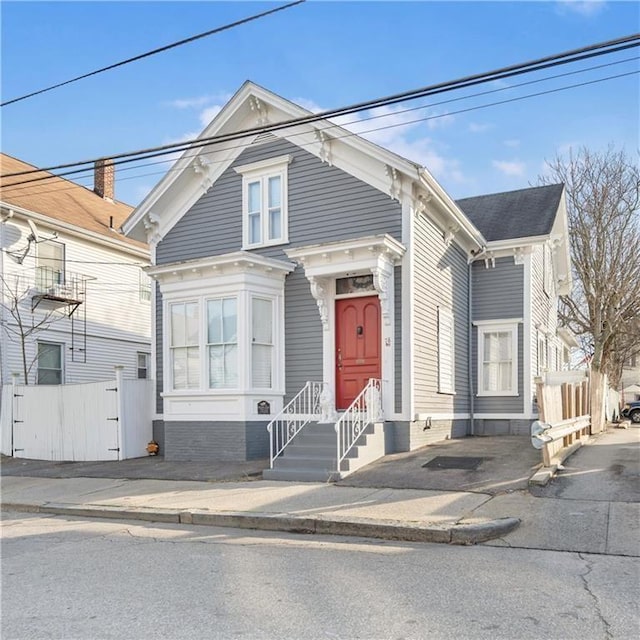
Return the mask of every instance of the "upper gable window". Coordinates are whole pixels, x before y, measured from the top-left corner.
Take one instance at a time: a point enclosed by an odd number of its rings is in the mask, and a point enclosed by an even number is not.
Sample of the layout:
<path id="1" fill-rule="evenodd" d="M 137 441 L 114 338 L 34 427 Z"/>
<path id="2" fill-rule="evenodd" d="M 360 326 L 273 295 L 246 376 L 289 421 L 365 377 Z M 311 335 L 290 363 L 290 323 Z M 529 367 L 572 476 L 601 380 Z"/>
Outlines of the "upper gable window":
<path id="1" fill-rule="evenodd" d="M 243 176 L 243 249 L 288 243 L 288 226 L 287 203 L 288 185 L 287 176 L 288 165 L 291 161 L 291 155 L 286 155 L 246 165 L 235 167 L 235 171 Z"/>

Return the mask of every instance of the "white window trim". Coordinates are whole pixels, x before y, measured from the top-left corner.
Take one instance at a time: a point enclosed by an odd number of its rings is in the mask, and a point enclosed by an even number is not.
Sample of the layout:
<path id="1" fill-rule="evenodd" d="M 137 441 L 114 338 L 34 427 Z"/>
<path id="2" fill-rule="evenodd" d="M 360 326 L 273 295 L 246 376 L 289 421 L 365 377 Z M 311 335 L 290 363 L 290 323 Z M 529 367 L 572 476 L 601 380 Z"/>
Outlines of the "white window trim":
<path id="1" fill-rule="evenodd" d="M 443 307 L 438 307 L 437 311 L 438 343 L 438 392 L 444 394 L 455 395 L 455 319 L 451 309 Z M 451 371 L 451 375 L 449 379 L 445 378 L 443 373 L 442 350 L 444 336 L 442 330 L 443 320 L 446 320 L 450 328 L 449 336 L 450 344 L 450 360 L 449 364 Z"/>
<path id="2" fill-rule="evenodd" d="M 158 279 L 163 300 L 163 318 L 168 319 L 171 304 L 197 301 L 200 306 L 200 387 L 196 389 L 172 389 L 168 322 L 162 334 L 164 392 L 162 391 L 164 420 L 217 421 L 270 420 L 282 409 L 285 391 L 284 356 L 284 278 L 295 267 L 290 263 L 241 252 L 236 252 L 222 256 L 155 268 L 154 277 Z M 208 389 L 207 364 L 205 357 L 206 317 L 203 313 L 208 299 L 238 297 L 239 343 L 239 378 L 238 389 Z M 273 376 L 271 389 L 254 389 L 251 384 L 250 345 L 250 297 L 273 300 Z M 271 404 L 271 417 L 257 413 L 257 405 L 264 399 Z M 246 340 L 240 334 L 245 331 Z"/>
<path id="3" fill-rule="evenodd" d="M 60 384 L 65 384 L 65 343 L 61 343 L 47 340 L 36 340 L 36 385 L 38 385 L 40 367 L 39 358 L 39 346 L 40 344 L 52 346 L 56 346 L 60 348 L 60 356 L 61 366 L 60 370 L 61 374 L 60 379 Z M 40 385 L 43 386 L 56 386 L 54 385 Z"/>
<path id="4" fill-rule="evenodd" d="M 292 155 L 285 155 L 249 164 L 234 167 L 235 172 L 242 175 L 242 191 L 243 251 L 261 247 L 288 244 L 288 166 L 292 159 Z M 265 205 L 265 200 L 268 196 L 268 190 L 265 186 L 269 178 L 277 176 L 281 178 L 281 212 L 282 238 L 268 240 L 268 230 L 269 222 L 268 209 Z M 261 243 L 249 243 L 248 192 L 248 185 L 257 181 L 261 181 Z"/>
<path id="5" fill-rule="evenodd" d="M 137 351 L 136 354 L 136 366 L 135 364 L 136 379 L 151 379 L 151 352 Z M 139 356 L 145 356 L 146 367 L 145 368 L 146 374 L 145 378 L 140 378 L 138 374 L 140 370 L 139 361 Z"/>
<path id="6" fill-rule="evenodd" d="M 473 323 L 477 328 L 477 360 L 476 364 L 477 372 L 477 383 L 476 396 L 483 397 L 515 397 L 520 395 L 518 389 L 518 371 L 519 367 L 518 352 L 518 325 L 522 322 L 522 318 L 515 320 L 501 320 L 477 321 Z M 512 372 L 510 389 L 506 391 L 484 391 L 483 386 L 484 340 L 485 333 L 494 333 L 497 332 L 510 332 L 512 343 Z"/>

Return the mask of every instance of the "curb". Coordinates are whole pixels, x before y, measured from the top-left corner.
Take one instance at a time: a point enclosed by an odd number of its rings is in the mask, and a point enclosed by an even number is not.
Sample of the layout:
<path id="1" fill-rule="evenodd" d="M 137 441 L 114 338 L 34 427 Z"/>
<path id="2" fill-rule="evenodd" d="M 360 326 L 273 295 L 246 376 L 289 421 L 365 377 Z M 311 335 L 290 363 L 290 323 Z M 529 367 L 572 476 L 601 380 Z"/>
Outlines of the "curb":
<path id="1" fill-rule="evenodd" d="M 141 521 L 275 531 L 304 534 L 353 536 L 413 542 L 431 542 L 464 545 L 470 545 L 501 537 L 516 529 L 521 521 L 517 518 L 508 517 L 479 522 L 447 525 L 427 524 L 389 520 L 383 521 L 364 518 L 312 518 L 265 513 L 227 512 L 221 513 L 204 510 L 152 509 L 141 507 L 131 508 L 49 503 L 43 504 L 3 503 L 0 507 L 3 511 L 8 511 L 114 519 L 141 520 Z"/>

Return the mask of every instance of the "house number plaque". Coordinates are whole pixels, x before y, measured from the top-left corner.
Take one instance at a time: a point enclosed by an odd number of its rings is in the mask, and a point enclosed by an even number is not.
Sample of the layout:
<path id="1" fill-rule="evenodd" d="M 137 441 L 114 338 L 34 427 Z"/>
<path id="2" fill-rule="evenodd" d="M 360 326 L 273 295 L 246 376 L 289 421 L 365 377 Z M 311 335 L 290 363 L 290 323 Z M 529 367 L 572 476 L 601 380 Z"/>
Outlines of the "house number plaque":
<path id="1" fill-rule="evenodd" d="M 270 414 L 270 403 L 264 400 L 257 403 L 257 413 L 261 415 L 266 415 Z"/>

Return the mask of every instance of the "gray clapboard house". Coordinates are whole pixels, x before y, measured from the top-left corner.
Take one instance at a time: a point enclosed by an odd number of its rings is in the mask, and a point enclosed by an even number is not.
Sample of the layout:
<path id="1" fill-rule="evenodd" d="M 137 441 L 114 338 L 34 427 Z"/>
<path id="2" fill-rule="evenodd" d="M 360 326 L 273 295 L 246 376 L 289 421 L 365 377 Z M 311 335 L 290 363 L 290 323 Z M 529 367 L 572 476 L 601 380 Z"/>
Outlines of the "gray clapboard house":
<path id="1" fill-rule="evenodd" d="M 189 149 L 124 223 L 125 234 L 151 244 L 156 311 L 155 376 L 157 383 L 157 411 L 154 432 L 168 460 L 241 460 L 272 456 L 271 478 L 336 478 L 385 453 L 407 451 L 441 439 L 476 434 L 512 434 L 526 432 L 536 413 L 534 376 L 544 370 L 566 367 L 571 340 L 557 323 L 557 297 L 570 287 L 567 222 L 562 184 L 454 201 L 424 168 L 324 120 L 308 119 L 310 112 L 247 81 L 202 133 L 200 139 L 217 136 L 215 144 Z M 272 125 L 302 118 L 289 126 Z"/>

